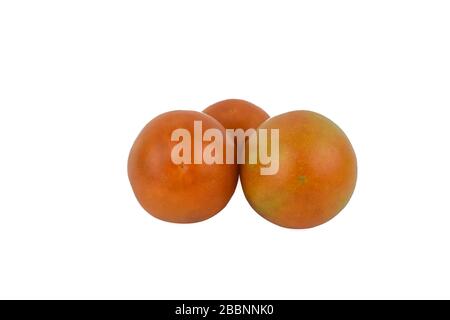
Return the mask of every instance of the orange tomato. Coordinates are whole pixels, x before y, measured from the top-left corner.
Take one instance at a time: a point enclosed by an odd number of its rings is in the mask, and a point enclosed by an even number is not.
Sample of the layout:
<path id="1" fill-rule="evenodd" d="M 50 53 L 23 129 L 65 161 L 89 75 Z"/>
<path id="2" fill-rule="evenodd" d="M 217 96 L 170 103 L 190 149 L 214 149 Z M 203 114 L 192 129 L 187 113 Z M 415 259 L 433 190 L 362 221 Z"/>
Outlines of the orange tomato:
<path id="1" fill-rule="evenodd" d="M 246 130 L 250 128 L 256 129 L 262 122 L 269 118 L 269 115 L 261 108 L 247 101 L 238 99 L 228 99 L 216 103 L 206 108 L 203 112 L 213 117 L 217 120 L 227 129 L 242 129 Z"/>
<path id="2" fill-rule="evenodd" d="M 279 171 L 273 175 L 260 175 L 261 164 L 251 164 L 247 163 L 241 166 L 240 173 L 242 186 L 247 199 L 256 212 L 268 220 L 280 226 L 291 228 L 310 228 L 321 224 L 329 220 L 339 213 L 347 204 L 354 190 L 357 176 L 357 160 L 351 144 L 344 132 L 330 120 L 320 114 L 308 111 L 293 111 L 276 116 L 266 121 L 261 125 L 259 129 L 279 129 Z"/>
<path id="3" fill-rule="evenodd" d="M 138 136 L 130 152 L 128 163 L 128 173 L 132 188 L 140 204 L 152 215 L 162 220 L 180 223 L 189 223 L 201 221 L 210 218 L 225 207 L 235 190 L 238 177 L 237 164 L 204 164 L 194 164 L 193 160 L 189 163 L 174 164 L 171 157 L 172 149 L 178 142 L 171 139 L 172 132 L 176 129 L 183 128 L 190 132 L 193 146 L 194 132 L 194 121 L 201 121 L 204 132 L 210 128 L 216 128 L 224 135 L 224 128 L 218 121 L 208 115 L 193 111 L 174 111 L 160 115 L 149 122 Z M 202 146 L 205 147 L 210 143 L 202 141 Z"/>
<path id="4" fill-rule="evenodd" d="M 256 129 L 262 123 L 269 118 L 269 115 L 261 108 L 247 101 L 238 99 L 228 99 L 216 103 L 206 108 L 203 112 L 213 117 L 217 120 L 227 129 L 242 129 L 245 131 L 249 129 Z M 237 154 L 242 148 L 246 138 L 240 142 L 235 136 L 234 140 L 235 148 L 234 155 L 235 162 L 238 162 Z"/>

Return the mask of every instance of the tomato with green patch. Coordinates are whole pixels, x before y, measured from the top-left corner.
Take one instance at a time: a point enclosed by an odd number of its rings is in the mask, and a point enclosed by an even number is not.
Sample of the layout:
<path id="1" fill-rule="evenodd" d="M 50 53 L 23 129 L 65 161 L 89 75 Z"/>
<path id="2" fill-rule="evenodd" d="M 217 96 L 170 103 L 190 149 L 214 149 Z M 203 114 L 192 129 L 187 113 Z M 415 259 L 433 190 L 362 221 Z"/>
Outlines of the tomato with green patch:
<path id="1" fill-rule="evenodd" d="M 347 204 L 355 188 L 357 175 L 357 162 L 355 153 L 349 140 L 343 131 L 333 122 L 320 114 L 309 111 L 293 111 L 271 118 L 263 123 L 258 129 L 279 129 L 279 171 L 273 175 L 260 175 L 260 169 L 263 165 L 259 163 L 255 164 L 246 163 L 241 167 L 240 172 L 241 181 L 245 196 L 255 211 L 268 220 L 280 226 L 291 228 L 311 228 L 326 222 L 338 214 Z"/>

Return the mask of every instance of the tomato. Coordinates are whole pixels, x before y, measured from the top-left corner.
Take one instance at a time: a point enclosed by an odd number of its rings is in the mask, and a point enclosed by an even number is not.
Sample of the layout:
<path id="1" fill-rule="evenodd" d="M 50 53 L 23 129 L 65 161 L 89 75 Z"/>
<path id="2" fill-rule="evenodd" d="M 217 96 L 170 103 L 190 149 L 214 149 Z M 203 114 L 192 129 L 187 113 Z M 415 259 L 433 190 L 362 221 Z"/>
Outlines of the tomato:
<path id="1" fill-rule="evenodd" d="M 194 146 L 194 121 L 201 121 L 203 130 L 216 129 L 224 136 L 225 130 L 219 122 L 208 115 L 193 111 L 172 111 L 158 116 L 149 122 L 138 136 L 130 152 L 128 163 L 128 174 L 131 185 L 137 199 L 144 209 L 154 216 L 165 221 L 180 223 L 190 223 L 204 220 L 213 216 L 224 208 L 235 191 L 238 177 L 237 164 L 223 164 L 217 163 L 207 164 L 203 161 L 198 164 L 194 163 L 194 150 L 189 161 L 178 163 L 173 162 L 172 151 L 179 141 L 173 141 L 173 132 L 177 129 L 186 129 L 191 135 L 189 143 Z M 201 140 L 200 146 L 204 149 L 210 142 Z"/>
<path id="2" fill-rule="evenodd" d="M 357 175 L 357 162 L 355 153 L 349 140 L 343 131 L 330 120 L 320 114 L 308 111 L 292 111 L 271 118 L 263 123 L 258 129 L 279 129 L 279 168 L 277 173 L 272 175 L 261 175 L 261 168 L 265 166 L 259 162 L 255 164 L 245 163 L 240 170 L 241 182 L 245 196 L 255 211 L 268 220 L 280 226 L 291 228 L 312 228 L 329 220 L 339 213 L 347 204 L 355 188 Z"/>
<path id="3" fill-rule="evenodd" d="M 269 118 L 269 115 L 261 108 L 247 101 L 238 99 L 228 99 L 216 103 L 206 108 L 203 112 L 215 118 L 227 129 L 241 129 L 246 130 L 250 128 L 256 129 L 262 122 Z"/>
<path id="4" fill-rule="evenodd" d="M 244 135 L 249 128 L 255 130 L 259 125 L 269 118 L 269 115 L 261 108 L 247 101 L 238 99 L 228 99 L 216 103 L 206 108 L 203 112 L 213 117 L 221 123 L 226 129 L 231 130 L 242 129 L 243 131 L 242 139 L 238 139 L 235 132 L 233 132 L 234 138 L 235 149 L 234 156 L 235 162 L 241 164 L 244 160 L 238 160 L 238 150 L 240 151 L 251 132 L 247 132 L 247 135 Z"/>

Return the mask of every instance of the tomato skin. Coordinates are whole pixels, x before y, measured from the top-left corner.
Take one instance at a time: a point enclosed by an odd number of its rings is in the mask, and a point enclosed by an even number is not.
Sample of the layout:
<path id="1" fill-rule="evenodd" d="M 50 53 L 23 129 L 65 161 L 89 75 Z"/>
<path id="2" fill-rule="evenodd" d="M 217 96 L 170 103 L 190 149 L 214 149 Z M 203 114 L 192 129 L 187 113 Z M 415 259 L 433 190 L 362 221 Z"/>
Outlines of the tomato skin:
<path id="1" fill-rule="evenodd" d="M 203 112 L 213 117 L 217 120 L 227 129 L 242 129 L 246 130 L 250 128 L 256 129 L 260 124 L 269 118 L 269 115 L 261 108 L 247 101 L 239 99 L 227 99 L 213 104 L 204 110 Z"/>
<path id="2" fill-rule="evenodd" d="M 357 176 L 357 162 L 355 153 L 349 140 L 343 131 L 330 120 L 320 114 L 309 111 L 292 111 L 272 118 L 263 123 L 259 128 L 268 129 L 279 129 L 279 162 L 279 171 L 274 175 L 260 175 L 261 164 L 243 164 L 240 169 L 240 177 L 244 193 L 248 201 L 255 211 L 268 220 L 278 225 L 289 228 L 311 228 L 324 223 L 336 216 L 347 204 L 355 188 Z"/>
<path id="3" fill-rule="evenodd" d="M 235 191 L 238 177 L 237 164 L 192 164 L 173 164 L 171 157 L 172 148 L 179 142 L 171 140 L 171 135 L 174 129 L 184 128 L 189 130 L 193 141 L 194 137 L 194 121 L 202 121 L 203 132 L 210 128 L 217 128 L 225 135 L 224 128 L 217 120 L 203 113 L 192 111 L 173 111 L 159 115 L 148 123 L 141 132 L 134 143 L 129 155 L 128 164 L 128 174 L 131 185 L 138 201 L 145 210 L 155 217 L 165 221 L 179 223 L 190 223 L 202 221 L 213 216 L 224 208 Z M 210 142 L 202 142 L 204 147 Z"/>

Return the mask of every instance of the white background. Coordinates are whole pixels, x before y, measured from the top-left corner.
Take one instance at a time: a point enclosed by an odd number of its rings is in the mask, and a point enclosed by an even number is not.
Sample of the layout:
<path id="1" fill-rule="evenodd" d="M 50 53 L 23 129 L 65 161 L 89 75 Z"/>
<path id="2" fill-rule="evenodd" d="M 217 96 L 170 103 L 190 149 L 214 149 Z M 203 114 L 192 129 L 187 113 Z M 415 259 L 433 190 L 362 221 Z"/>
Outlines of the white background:
<path id="1" fill-rule="evenodd" d="M 421 298 L 450 298 L 450 215 L 449 192 L 450 24 L 450 3 L 446 1 L 187 1 L 1 1 L 0 11 L 0 298 Z M 239 187 L 226 209 L 208 221 L 191 225 L 174 225 L 157 220 L 140 208 L 129 186 L 126 169 L 128 151 L 141 128 L 156 115 L 174 109 L 202 109 L 217 101 L 231 97 L 248 99 L 274 115 L 296 109 L 309 109 L 322 113 L 340 125 L 353 143 L 360 164 L 356 191 L 348 206 L 331 222 L 312 230 L 289 230 L 272 225 L 252 211 Z"/>

